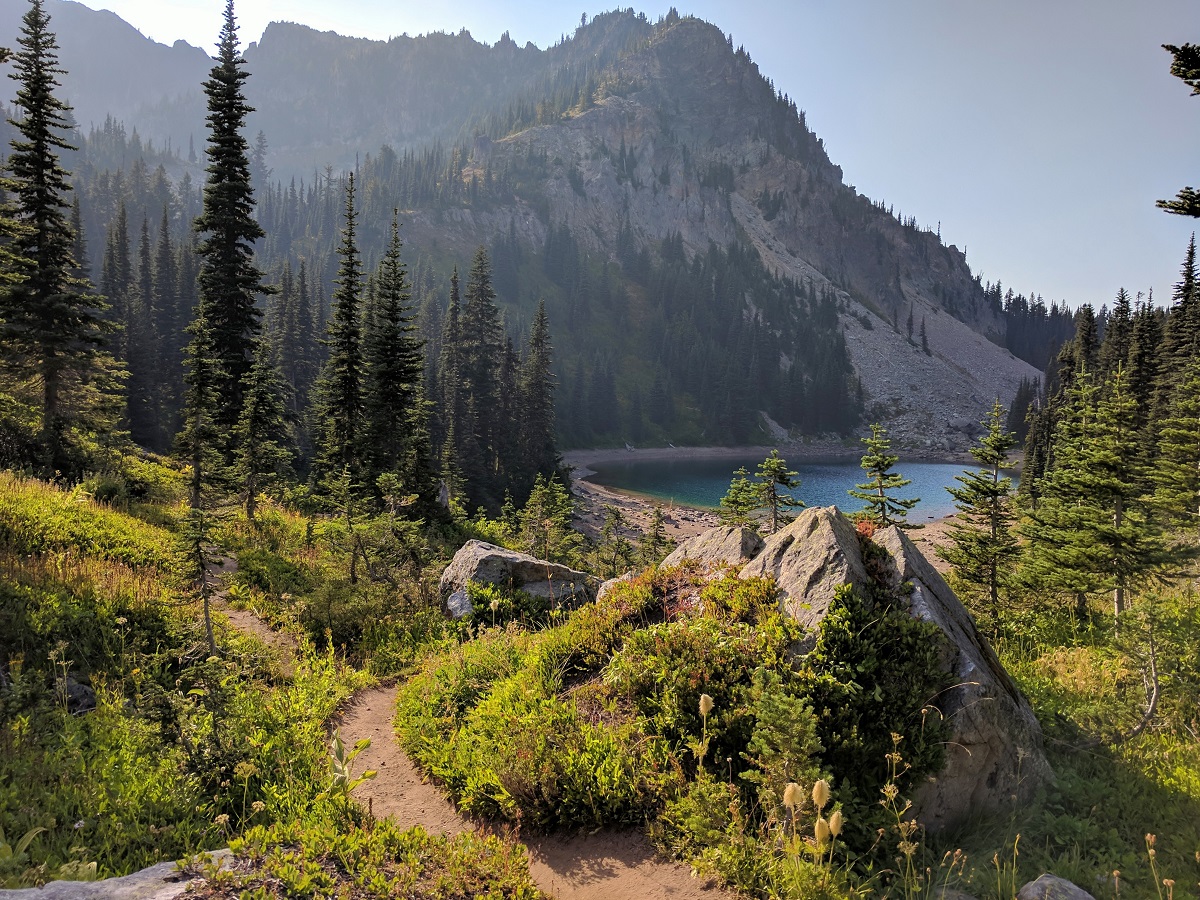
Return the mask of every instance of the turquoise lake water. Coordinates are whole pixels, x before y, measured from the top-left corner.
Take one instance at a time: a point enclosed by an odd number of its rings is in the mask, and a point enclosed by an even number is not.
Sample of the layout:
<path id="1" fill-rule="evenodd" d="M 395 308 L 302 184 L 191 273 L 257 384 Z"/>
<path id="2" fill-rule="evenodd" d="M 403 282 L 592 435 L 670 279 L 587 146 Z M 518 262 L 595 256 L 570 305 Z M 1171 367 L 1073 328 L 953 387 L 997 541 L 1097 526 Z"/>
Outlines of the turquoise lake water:
<path id="1" fill-rule="evenodd" d="M 752 475 L 764 457 L 760 454 L 754 457 L 711 460 L 636 460 L 591 464 L 597 474 L 588 479 L 599 485 L 690 506 L 717 507 L 728 488 L 734 471 L 743 465 Z M 855 512 L 864 504 L 848 495 L 846 490 L 865 480 L 865 474 L 856 460 L 822 462 L 808 461 L 790 463 L 790 468 L 799 472 L 800 487 L 792 493 L 809 506 L 837 506 L 845 512 Z M 943 517 L 956 511 L 946 486 L 957 486 L 954 477 L 964 472 L 962 463 L 908 462 L 901 460 L 893 470 L 913 482 L 897 493 L 900 498 L 918 497 L 920 501 L 909 514 L 909 520 L 917 523 Z"/>

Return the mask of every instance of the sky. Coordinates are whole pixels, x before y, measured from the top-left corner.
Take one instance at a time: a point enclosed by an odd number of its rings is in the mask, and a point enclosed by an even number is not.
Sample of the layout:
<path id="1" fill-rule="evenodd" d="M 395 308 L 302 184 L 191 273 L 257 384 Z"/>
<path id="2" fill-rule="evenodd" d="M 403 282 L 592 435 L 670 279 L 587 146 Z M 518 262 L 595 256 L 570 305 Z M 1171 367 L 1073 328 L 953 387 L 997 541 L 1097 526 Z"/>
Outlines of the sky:
<path id="1" fill-rule="evenodd" d="M 674 0 L 680 12 L 709 20 L 746 48 L 765 76 L 796 101 L 848 183 L 922 225 L 940 229 L 943 239 L 964 249 L 974 272 L 1016 291 L 1071 303 L 1109 304 L 1120 287 L 1168 301 L 1196 220 L 1165 214 L 1153 205 L 1186 184 L 1200 185 L 1200 98 L 1169 73 L 1170 57 L 1160 44 L 1200 43 L 1197 0 L 766 0 Z M 256 41 L 269 21 L 288 20 L 348 35 L 374 38 L 466 29 L 478 40 L 491 43 L 507 30 L 516 42 L 548 46 L 573 33 L 585 11 L 589 16 L 609 8 L 580 5 L 573 14 L 561 0 L 459 0 L 453 4 L 391 0 L 236 0 L 242 43 Z M 112 10 L 153 39 L 170 44 L 179 38 L 213 52 L 225 0 L 83 0 L 90 7 Z M 673 4 L 655 1 L 634 7 L 655 20 Z"/>

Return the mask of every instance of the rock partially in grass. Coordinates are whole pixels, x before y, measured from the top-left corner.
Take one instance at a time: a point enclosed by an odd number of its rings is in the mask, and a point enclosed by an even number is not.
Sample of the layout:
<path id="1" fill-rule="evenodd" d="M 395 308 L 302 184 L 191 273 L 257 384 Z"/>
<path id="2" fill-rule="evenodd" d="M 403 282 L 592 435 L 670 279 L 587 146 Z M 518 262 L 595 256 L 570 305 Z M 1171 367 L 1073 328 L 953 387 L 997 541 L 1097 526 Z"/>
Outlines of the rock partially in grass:
<path id="1" fill-rule="evenodd" d="M 941 714 L 949 730 L 945 766 L 938 776 L 921 786 L 913 799 L 921 823 L 933 831 L 961 824 L 977 814 L 995 813 L 1027 801 L 1054 777 L 1044 755 L 1042 730 L 1032 710 L 956 595 L 903 531 L 893 527 L 874 533 L 875 554 L 866 554 L 855 526 L 834 507 L 805 510 L 793 523 L 770 537 L 757 557 L 741 570 L 741 578 L 772 576 L 780 587 L 782 609 L 811 632 L 815 632 L 828 612 L 838 587 L 849 582 L 869 595 L 880 590 L 906 603 L 911 616 L 935 624 L 947 638 L 941 667 L 952 679 L 952 687 L 926 702 Z"/>
<path id="2" fill-rule="evenodd" d="M 1050 874 L 1043 874 L 1038 879 L 1023 886 L 1017 894 L 1017 900 L 1095 900 L 1092 894 L 1088 893 L 1071 882 Z"/>
<path id="3" fill-rule="evenodd" d="M 556 603 L 571 608 L 594 599 L 599 585 L 599 580 L 593 576 L 553 563 L 477 540 L 466 543 L 456 554 L 441 576 L 438 589 L 449 615 L 459 619 L 471 613 L 471 606 L 466 586 L 471 582 L 519 590 L 536 597 L 553 599 Z"/>
<path id="4" fill-rule="evenodd" d="M 752 529 L 733 526 L 724 526 L 708 530 L 679 544 L 661 563 L 662 567 L 678 566 L 689 560 L 701 561 L 713 567 L 740 566 L 756 557 L 763 547 L 763 539 Z"/>
<path id="5" fill-rule="evenodd" d="M 39 888 L 0 890 L 0 900 L 172 900 L 185 894 L 191 882 L 198 877 L 198 869 L 194 866 L 182 872 L 176 862 L 163 862 L 126 876 L 90 882 L 72 881 L 53 881 Z M 228 849 L 204 854 L 218 864 L 231 856 Z"/>

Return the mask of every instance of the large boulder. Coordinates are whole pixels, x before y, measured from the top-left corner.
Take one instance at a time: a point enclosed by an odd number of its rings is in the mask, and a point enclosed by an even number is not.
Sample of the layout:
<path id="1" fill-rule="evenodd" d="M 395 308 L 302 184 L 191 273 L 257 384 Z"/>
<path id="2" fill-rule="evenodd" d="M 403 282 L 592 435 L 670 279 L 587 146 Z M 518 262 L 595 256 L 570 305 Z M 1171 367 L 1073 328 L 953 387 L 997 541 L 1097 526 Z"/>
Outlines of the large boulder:
<path id="1" fill-rule="evenodd" d="M 951 689 L 943 693 L 937 704 L 950 729 L 945 766 L 936 778 L 923 785 L 914 800 L 926 826 L 935 829 L 955 825 L 974 810 L 994 811 L 1027 801 L 1037 789 L 1054 779 L 1044 754 L 1042 730 L 1033 711 L 949 585 L 902 530 L 893 526 L 875 535 L 875 542 L 889 554 L 892 585 L 911 584 L 910 609 L 913 616 L 934 623 L 945 634 L 954 653 L 949 663 L 955 681 Z"/>
<path id="2" fill-rule="evenodd" d="M 756 556 L 763 547 L 763 540 L 759 534 L 751 529 L 734 526 L 723 526 L 710 529 L 680 543 L 661 563 L 662 567 L 678 566 L 689 560 L 702 562 L 714 567 L 741 566 Z"/>
<path id="3" fill-rule="evenodd" d="M 953 686 L 938 697 L 936 703 L 949 729 L 946 764 L 942 772 L 919 788 L 914 803 L 921 822 L 932 831 L 951 827 L 980 812 L 996 812 L 1027 799 L 1053 776 L 1044 755 L 1042 732 L 1034 714 L 966 610 L 945 581 L 900 529 L 893 527 L 875 533 L 873 540 L 885 552 L 865 560 L 856 527 L 834 507 L 806 509 L 792 524 L 768 538 L 762 552 L 741 570 L 741 577 L 773 576 L 780 588 L 782 610 L 811 631 L 817 630 L 841 584 L 850 583 L 865 591 L 881 587 L 898 597 L 907 596 L 910 615 L 934 623 L 946 637 L 942 664 L 954 680 Z"/>
<path id="4" fill-rule="evenodd" d="M 838 587 L 847 583 L 863 585 L 867 580 L 854 525 L 834 507 L 814 507 L 803 511 L 792 523 L 770 536 L 757 556 L 741 569 L 741 577 L 773 577 L 780 589 L 782 608 L 789 616 L 811 631 L 815 631 L 826 614 Z"/>
<path id="5" fill-rule="evenodd" d="M 551 599 L 564 606 L 573 607 L 594 599 L 600 581 L 594 577 L 563 566 L 477 540 L 470 540 L 458 551 L 441 576 L 438 589 L 447 611 L 457 619 L 470 614 L 471 606 L 467 591 L 467 583 L 473 582 L 520 590 L 533 596 Z"/>

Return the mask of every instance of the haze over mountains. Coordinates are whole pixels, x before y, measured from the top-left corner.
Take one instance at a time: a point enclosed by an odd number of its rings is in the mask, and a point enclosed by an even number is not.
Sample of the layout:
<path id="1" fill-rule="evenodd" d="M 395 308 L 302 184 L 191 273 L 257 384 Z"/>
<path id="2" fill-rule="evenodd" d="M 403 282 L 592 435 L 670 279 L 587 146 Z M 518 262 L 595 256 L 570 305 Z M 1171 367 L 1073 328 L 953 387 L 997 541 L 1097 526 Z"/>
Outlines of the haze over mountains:
<path id="1" fill-rule="evenodd" d="M 998 305 L 973 276 L 961 251 L 856 193 L 806 124 L 797 102 L 780 96 L 750 58 L 711 24 L 675 15 L 655 24 L 630 11 L 598 16 L 560 45 L 543 50 L 504 39 L 489 47 L 464 34 L 368 41 L 276 22 L 246 52 L 252 133 L 261 131 L 273 185 L 359 168 L 364 178 L 363 232 L 382 241 L 384 222 L 366 223 L 399 207 L 409 258 L 424 255 L 439 272 L 481 245 L 507 248 L 499 299 L 519 326 L 540 296 L 547 297 L 562 383 L 560 408 L 594 389 L 600 370 L 611 380 L 619 410 L 603 427 L 577 423 L 567 439 L 753 441 L 769 436 L 772 420 L 807 434 L 852 429 L 854 416 L 809 415 L 804 408 L 832 402 L 889 425 L 902 443 L 937 448 L 959 447 L 996 396 L 1008 404 L 1022 379 L 1039 373 L 1004 349 L 1006 323 Z M 202 153 L 207 55 L 185 44 L 156 45 L 114 16 L 63 0 L 47 0 L 64 68 L 63 89 L 85 133 L 111 116 L 173 156 L 160 157 L 170 178 L 202 176 L 202 163 L 188 163 L 189 144 Z M 287 240 L 273 238 L 262 251 L 269 264 L 331 254 L 332 236 L 301 232 L 289 220 Z M 11 45 L 19 22 L 19 3 L 0 9 L 0 44 Z M 702 265 L 712 266 L 711 295 L 696 296 Z M 283 204 L 264 196 L 263 211 L 280 217 Z M 156 222 L 160 209 L 131 210 Z M 664 281 L 675 266 L 677 291 Z"/>

